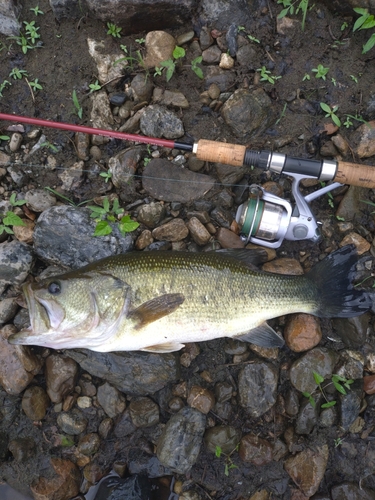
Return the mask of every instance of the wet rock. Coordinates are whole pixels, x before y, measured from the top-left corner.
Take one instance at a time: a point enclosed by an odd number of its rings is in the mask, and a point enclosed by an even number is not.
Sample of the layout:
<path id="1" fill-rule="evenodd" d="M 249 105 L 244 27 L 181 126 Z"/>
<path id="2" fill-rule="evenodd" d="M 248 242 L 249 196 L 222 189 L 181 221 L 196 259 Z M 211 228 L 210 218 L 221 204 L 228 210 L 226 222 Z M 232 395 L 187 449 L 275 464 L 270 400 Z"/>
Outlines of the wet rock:
<path id="1" fill-rule="evenodd" d="M 218 382 L 215 386 L 215 396 L 217 400 L 217 401 L 222 403 L 230 400 L 233 394 L 233 387 L 230 383 L 226 382 Z"/>
<path id="2" fill-rule="evenodd" d="M 200 222 L 198 218 L 193 217 L 188 221 L 187 226 L 192 237 L 197 244 L 202 246 L 208 243 L 211 238 L 211 234 L 207 230 L 204 225 Z"/>
<path id="3" fill-rule="evenodd" d="M 127 95 L 123 92 L 117 92 L 119 93 L 111 94 L 109 96 L 109 100 L 111 105 L 117 107 L 119 107 L 123 105 L 127 97 Z"/>
<path id="4" fill-rule="evenodd" d="M 33 421 L 38 421 L 43 419 L 50 404 L 50 399 L 47 394 L 42 387 L 37 386 L 33 386 L 26 389 L 23 396 L 22 401 L 22 408 L 28 418 Z"/>
<path id="5" fill-rule="evenodd" d="M 363 379 L 364 359 L 361 353 L 357 351 L 349 350 L 341 351 L 340 361 L 339 365 L 335 369 L 335 373 L 339 375 L 348 379 Z"/>
<path id="6" fill-rule="evenodd" d="M 335 318 L 332 320 L 332 324 L 335 330 L 339 335 L 342 340 L 346 346 L 353 348 L 357 348 L 361 347 L 365 343 L 370 317 L 369 312 L 360 316 L 352 318 Z"/>
<path id="7" fill-rule="evenodd" d="M 19 21 L 19 16 L 21 8 L 21 5 L 16 2 L 12 0 L 4 0 L 0 8 L 0 33 L 7 36 L 18 36 L 21 25 Z"/>
<path id="8" fill-rule="evenodd" d="M 74 409 L 70 412 L 62 412 L 58 414 L 57 419 L 57 424 L 63 432 L 69 435 L 78 435 L 82 433 L 86 430 L 88 422 L 81 411 L 77 409 Z"/>
<path id="9" fill-rule="evenodd" d="M 315 450 L 307 449 L 287 459 L 284 465 L 285 469 L 294 482 L 302 491 L 306 496 L 310 497 L 317 491 L 325 473 L 329 454 L 328 445 L 322 445 Z"/>
<path id="10" fill-rule="evenodd" d="M 10 242 L 5 242 L 0 244 L 0 294 L 4 291 L 7 285 L 19 285 L 23 283 L 29 274 L 33 260 L 33 251 L 29 246 L 23 243 L 14 240 Z"/>
<path id="11" fill-rule="evenodd" d="M 211 453 L 215 453 L 217 447 L 220 447 L 221 451 L 225 454 L 229 454 L 233 452 L 236 448 L 241 438 L 241 431 L 231 426 L 225 425 L 221 425 L 210 428 L 206 431 L 204 437 L 204 441 L 207 448 Z"/>
<path id="12" fill-rule="evenodd" d="M 144 113 L 146 108 L 143 108 L 139 110 L 132 116 L 120 127 L 119 131 L 129 133 L 136 133 L 139 129 L 141 117 L 142 117 Z"/>
<path id="13" fill-rule="evenodd" d="M 350 142 L 355 152 L 359 158 L 367 158 L 375 155 L 375 121 L 370 121 L 365 124 L 360 125 L 351 135 Z"/>
<path id="14" fill-rule="evenodd" d="M 285 400 L 285 407 L 286 413 L 290 416 L 294 416 L 298 414 L 299 408 L 299 400 L 297 392 L 293 389 L 291 389 L 286 393 Z"/>
<path id="15" fill-rule="evenodd" d="M 41 214 L 36 225 L 34 235 L 34 250 L 41 259 L 51 263 L 62 265 L 68 268 L 77 268 L 99 259 L 112 255 L 129 251 L 133 245 L 132 235 L 123 236 L 116 225 L 112 225 L 112 233 L 107 236 L 98 238 L 93 236 L 96 224 L 90 217 L 90 210 L 63 205 L 50 208 Z"/>
<path id="16" fill-rule="evenodd" d="M 305 274 L 304 273 L 300 263 L 296 259 L 286 258 L 279 258 L 265 263 L 262 267 L 263 270 L 269 272 L 280 274 L 299 275 Z"/>
<path id="17" fill-rule="evenodd" d="M 187 401 L 190 406 L 200 411 L 201 413 L 206 414 L 212 409 L 215 404 L 215 399 L 213 394 L 209 390 L 196 385 L 193 385 L 189 393 Z"/>
<path id="18" fill-rule="evenodd" d="M 340 243 L 339 246 L 342 247 L 349 244 L 354 244 L 356 247 L 358 255 L 361 255 L 366 252 L 370 249 L 371 245 L 368 241 L 357 233 L 353 232 L 347 234 Z"/>
<path id="19" fill-rule="evenodd" d="M 36 448 L 36 444 L 34 440 L 28 436 L 24 438 L 17 438 L 9 442 L 9 450 L 12 454 L 14 458 L 17 462 L 23 462 L 31 458 L 35 454 Z"/>
<path id="20" fill-rule="evenodd" d="M 117 420 L 115 424 L 114 431 L 114 435 L 119 438 L 122 438 L 129 435 L 135 433 L 136 429 L 135 425 L 134 425 L 130 416 L 129 408 L 127 408 Z"/>
<path id="21" fill-rule="evenodd" d="M 253 137 L 257 134 L 261 133 L 273 124 L 275 119 L 272 103 L 269 97 L 260 87 L 254 90 L 241 89 L 236 90 L 233 94 L 224 104 L 221 109 L 221 113 L 226 123 L 237 137 L 248 138 Z"/>
<path id="22" fill-rule="evenodd" d="M 129 353 L 125 352 L 113 353 L 99 353 L 87 350 L 76 350 L 65 350 L 66 355 L 71 357 L 77 361 L 82 369 L 86 371 L 92 375 L 103 379 L 121 391 L 127 394 L 142 395 L 153 394 L 169 383 L 174 382 L 180 377 L 178 359 L 175 353 L 161 354 L 135 352 Z"/>
<path id="23" fill-rule="evenodd" d="M 316 405 L 313 407 L 307 399 L 302 402 L 298 415 L 296 422 L 295 428 L 295 432 L 301 435 L 310 434 L 318 421 L 318 411 L 319 409 L 318 398 L 314 397 Z"/>
<path id="24" fill-rule="evenodd" d="M 340 402 L 339 407 L 340 414 L 339 415 L 340 426 L 347 432 L 351 426 L 355 421 L 359 415 L 361 407 L 363 384 L 363 380 L 357 380 L 350 386 L 350 390 L 346 391 L 346 395 L 342 394 L 339 395 Z"/>
<path id="25" fill-rule="evenodd" d="M 220 163 L 215 163 L 215 167 L 217 175 L 221 183 L 228 185 L 236 184 L 241 181 L 241 180 L 246 173 L 249 167 L 235 167 L 227 165 Z"/>
<path id="26" fill-rule="evenodd" d="M 366 393 L 367 394 L 375 394 L 375 375 L 371 375 L 369 376 L 365 376 L 363 379 L 364 386 L 364 390 Z"/>
<path id="27" fill-rule="evenodd" d="M 107 383 L 106 383 L 98 387 L 97 396 L 98 403 L 100 404 L 106 413 L 109 417 L 113 418 L 120 414 L 125 410 L 126 406 L 126 401 L 124 396 L 114 387 Z"/>
<path id="28" fill-rule="evenodd" d="M 146 55 L 143 60 L 146 68 L 152 68 L 160 65 L 161 62 L 172 58 L 173 51 L 176 45 L 176 42 L 173 36 L 163 31 L 152 31 L 147 34 L 145 40 Z"/>
<path id="29" fill-rule="evenodd" d="M 204 50 L 208 48 L 213 42 L 214 40 L 211 34 L 210 30 L 207 26 L 203 26 L 200 32 L 199 41 L 201 49 Z"/>
<path id="30" fill-rule="evenodd" d="M 259 466 L 264 465 L 272 461 L 272 450 L 273 446 L 270 442 L 257 436 L 253 434 L 248 434 L 241 438 L 239 449 L 239 456 L 244 462 L 248 462 L 255 465 Z"/>
<path id="31" fill-rule="evenodd" d="M 121 198 L 125 201 L 132 201 L 136 195 L 136 191 L 134 177 L 143 153 L 144 148 L 140 146 L 130 148 L 126 149 L 115 155 L 114 157 L 110 158 L 108 163 L 109 169 L 112 175 L 111 180 L 115 187 L 121 190 Z"/>
<path id="32" fill-rule="evenodd" d="M 214 186 L 214 180 L 212 177 L 196 173 L 184 168 L 177 168 L 168 161 L 163 159 L 153 159 L 148 164 L 143 172 L 142 184 L 144 189 L 153 197 L 159 200 L 188 203 L 201 198 Z"/>
<path id="33" fill-rule="evenodd" d="M 95 454 L 99 450 L 101 442 L 99 435 L 95 433 L 89 433 L 82 437 L 79 441 L 77 447 L 78 452 L 82 454 L 87 456 L 91 456 Z"/>
<path id="34" fill-rule="evenodd" d="M 331 427 L 335 425 L 337 421 L 337 411 L 336 407 L 329 407 L 331 408 L 326 408 L 321 411 L 319 418 L 319 424 L 321 427 L 325 427 L 327 428 Z"/>
<path id="35" fill-rule="evenodd" d="M 144 135 L 154 137 L 164 137 L 167 139 L 176 139 L 184 135 L 184 130 L 182 122 L 173 112 L 159 105 L 149 105 L 144 111 L 140 120 L 140 129 Z"/>
<path id="36" fill-rule="evenodd" d="M 63 355 L 52 354 L 46 359 L 45 368 L 45 375 L 46 379 L 47 393 L 53 403 L 60 403 L 66 395 L 73 391 L 78 377 L 78 364 L 72 359 Z"/>
<path id="37" fill-rule="evenodd" d="M 96 63 L 98 72 L 98 80 L 102 85 L 111 80 L 121 77 L 123 74 L 124 69 L 128 64 L 128 62 L 124 60 L 124 53 L 119 50 L 117 52 L 113 51 L 109 53 L 104 53 L 104 43 L 88 38 L 87 40 L 89 53 Z M 58 0 L 52 0 L 51 4 L 53 3 L 57 4 Z M 121 61 L 119 62 L 115 63 L 117 61 Z M 61 1 L 59 1 L 60 5 Z"/>
<path id="38" fill-rule="evenodd" d="M 340 217 L 346 221 L 352 221 L 355 217 L 360 211 L 363 206 L 362 200 L 367 198 L 366 190 L 367 189 L 355 186 L 350 186 L 340 203 L 338 208 L 336 212 L 336 217 Z"/>
<path id="39" fill-rule="evenodd" d="M 137 215 L 137 221 L 145 225 L 150 228 L 155 228 L 160 222 L 163 218 L 165 214 L 165 208 L 164 204 L 152 202 L 150 204 L 146 204 L 141 206 Z"/>
<path id="40" fill-rule="evenodd" d="M 322 377 L 326 377 L 332 374 L 336 361 L 336 352 L 323 348 L 315 348 L 296 360 L 292 365 L 290 371 L 290 379 L 293 386 L 301 392 L 306 392 L 313 393 L 317 386 L 313 375 L 313 371 L 319 373 Z"/>
<path id="41" fill-rule="evenodd" d="M 139 102 L 149 101 L 152 95 L 153 89 L 154 87 L 152 81 L 148 78 L 146 78 L 144 74 L 139 73 L 135 76 L 131 82 L 131 87 L 134 93 L 134 101 Z"/>
<path id="42" fill-rule="evenodd" d="M 206 67 L 205 76 L 205 87 L 209 87 L 212 84 L 216 84 L 219 88 L 221 92 L 226 92 L 229 87 L 230 89 L 233 84 L 235 80 L 234 73 L 220 68 L 216 65 L 210 65 Z"/>
<path id="43" fill-rule="evenodd" d="M 8 394 L 16 395 L 22 392 L 29 384 L 33 378 L 39 371 L 41 367 L 41 362 L 35 355 L 28 346 L 14 345 L 9 344 L 7 340 L 10 335 L 17 330 L 11 325 L 6 325 L 0 331 L 0 384 Z"/>
<path id="44" fill-rule="evenodd" d="M 57 458 L 51 458 L 50 461 L 53 469 L 55 473 L 53 477 L 40 477 L 31 484 L 31 490 L 35 500 L 66 500 L 73 497 L 79 493 L 81 477 L 78 467 L 69 460 Z"/>
<path id="45" fill-rule="evenodd" d="M 42 212 L 55 205 L 56 205 L 56 198 L 46 191 L 42 189 L 32 189 L 34 190 L 27 191 L 25 195 L 25 200 L 26 198 L 28 208 L 29 208 L 35 212 Z"/>
<path id="46" fill-rule="evenodd" d="M 222 248 L 226 249 L 235 248 L 244 248 L 245 243 L 240 237 L 240 236 L 226 228 L 221 227 L 216 231 L 215 237 L 220 244 Z"/>
<path id="47" fill-rule="evenodd" d="M 163 225 L 156 228 L 152 231 L 152 235 L 155 239 L 159 240 L 174 241 L 180 241 L 187 237 L 189 233 L 189 231 L 183 219 L 179 219 L 177 218 Z"/>
<path id="48" fill-rule="evenodd" d="M 362 487 L 357 484 L 346 482 L 344 482 L 331 488 L 331 496 L 332 500 L 374 500 L 375 496 L 374 491 Z"/>
<path id="49" fill-rule="evenodd" d="M 286 343 L 291 350 L 295 352 L 300 352 L 309 350 L 316 346 L 321 341 L 322 335 L 319 320 L 315 317 L 308 314 L 301 313 L 297 314 L 289 315 L 286 326 L 284 329 L 284 338 Z"/>
<path id="50" fill-rule="evenodd" d="M 157 404 L 151 399 L 147 397 L 141 397 L 132 400 L 129 406 L 129 413 L 132 420 L 134 426 L 141 428 L 150 427 L 157 424 L 159 421 L 159 408 Z"/>
<path id="51" fill-rule="evenodd" d="M 16 313 L 18 308 L 18 305 L 15 298 L 7 298 L 0 301 L 0 324 L 2 324 L 6 323 L 12 319 Z"/>
<path id="52" fill-rule="evenodd" d="M 246 408 L 247 412 L 253 417 L 258 417 L 262 415 L 272 407 L 276 400 L 276 394 L 278 379 L 277 369 L 271 364 L 261 361 L 257 361 L 252 364 L 249 364 L 242 368 L 238 377 L 238 384 L 239 402 L 241 406 Z"/>
<path id="53" fill-rule="evenodd" d="M 205 428 L 206 416 L 194 408 L 186 407 L 179 412 L 171 417 L 165 426 L 157 445 L 157 456 L 159 460 L 164 466 L 168 467 L 173 471 L 181 474 L 185 474 L 192 467 L 196 461 L 199 453 Z"/>

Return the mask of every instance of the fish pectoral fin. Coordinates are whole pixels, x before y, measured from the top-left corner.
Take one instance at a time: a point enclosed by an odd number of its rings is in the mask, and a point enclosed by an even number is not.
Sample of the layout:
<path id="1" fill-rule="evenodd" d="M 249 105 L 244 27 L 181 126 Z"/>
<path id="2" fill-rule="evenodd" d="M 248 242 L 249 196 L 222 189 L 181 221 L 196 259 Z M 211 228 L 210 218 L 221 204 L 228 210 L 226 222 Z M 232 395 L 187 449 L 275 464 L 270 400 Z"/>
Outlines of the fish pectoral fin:
<path id="1" fill-rule="evenodd" d="M 135 328 L 138 329 L 163 317 L 172 313 L 183 303 L 185 299 L 183 295 L 179 293 L 172 293 L 170 294 L 165 294 L 150 300 L 142 304 L 137 308 L 129 313 L 128 318 L 139 320 Z"/>
<path id="2" fill-rule="evenodd" d="M 268 348 L 281 347 L 284 345 L 284 339 L 271 327 L 265 322 L 264 323 L 244 334 L 234 337 L 236 339 L 254 344 L 259 346 Z"/>
<path id="3" fill-rule="evenodd" d="M 162 344 L 156 345 L 148 346 L 140 350 L 142 351 L 158 353 L 167 353 L 177 351 L 185 347 L 185 345 L 178 342 L 176 342 L 170 341 L 172 342 L 167 342 Z"/>

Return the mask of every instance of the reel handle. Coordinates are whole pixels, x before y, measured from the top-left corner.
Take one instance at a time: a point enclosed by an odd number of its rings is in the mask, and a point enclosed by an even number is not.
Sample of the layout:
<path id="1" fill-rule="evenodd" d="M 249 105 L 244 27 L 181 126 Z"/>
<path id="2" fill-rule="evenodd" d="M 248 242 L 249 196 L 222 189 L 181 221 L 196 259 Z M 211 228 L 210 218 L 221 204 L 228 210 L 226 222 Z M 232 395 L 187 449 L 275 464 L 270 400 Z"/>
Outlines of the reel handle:
<path id="1" fill-rule="evenodd" d="M 375 188 L 375 167 L 371 166 L 352 163 L 340 161 L 337 162 L 338 165 L 337 169 L 336 174 L 333 180 L 342 184 L 348 184 L 350 185 L 368 188 Z"/>

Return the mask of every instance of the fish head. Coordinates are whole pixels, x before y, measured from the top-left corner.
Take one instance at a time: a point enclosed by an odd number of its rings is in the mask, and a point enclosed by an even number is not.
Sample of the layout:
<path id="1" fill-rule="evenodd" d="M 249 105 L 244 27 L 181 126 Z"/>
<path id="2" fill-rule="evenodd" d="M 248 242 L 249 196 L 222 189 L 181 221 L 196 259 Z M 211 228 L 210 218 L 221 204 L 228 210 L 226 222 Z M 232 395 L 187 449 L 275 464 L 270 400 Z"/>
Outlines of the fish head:
<path id="1" fill-rule="evenodd" d="M 126 283 L 110 275 L 92 272 L 86 273 L 71 272 L 64 275 L 49 278 L 36 283 L 28 283 L 23 285 L 23 290 L 29 310 L 30 322 L 30 327 L 12 335 L 8 339 L 11 344 L 34 345 L 49 347 L 57 349 L 83 347 L 89 348 L 105 341 L 105 337 L 112 331 L 115 324 L 127 311 L 129 287 Z"/>

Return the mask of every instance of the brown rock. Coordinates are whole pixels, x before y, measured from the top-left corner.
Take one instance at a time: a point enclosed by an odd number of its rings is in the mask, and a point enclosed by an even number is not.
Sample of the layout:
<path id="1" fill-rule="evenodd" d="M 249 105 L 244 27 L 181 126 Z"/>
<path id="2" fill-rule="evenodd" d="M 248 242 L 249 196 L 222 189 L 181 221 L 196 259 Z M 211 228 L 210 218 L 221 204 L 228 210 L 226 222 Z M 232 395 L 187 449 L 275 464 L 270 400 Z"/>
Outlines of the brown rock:
<path id="1" fill-rule="evenodd" d="M 45 368 L 46 383 L 47 387 L 47 392 L 52 402 L 57 403 L 61 402 L 66 395 L 74 389 L 78 373 L 78 365 L 74 360 L 68 357 L 53 354 L 48 357 L 46 361 Z"/>
<path id="2" fill-rule="evenodd" d="M 248 499 L 251 500 L 269 500 L 270 498 L 270 493 L 266 490 L 262 490 L 257 492 Z"/>
<path id="3" fill-rule="evenodd" d="M 358 127 L 352 135 L 350 142 L 355 145 L 354 147 L 354 151 L 358 156 L 360 158 L 366 158 L 375 155 L 375 121 L 371 121 Z"/>
<path id="4" fill-rule="evenodd" d="M 177 218 L 157 228 L 152 231 L 152 235 L 155 239 L 160 240 L 174 241 L 178 241 L 182 240 L 188 236 L 189 231 L 185 223 L 182 219 Z"/>
<path id="5" fill-rule="evenodd" d="M 50 399 L 42 387 L 34 386 L 27 389 L 24 394 L 22 400 L 22 408 L 28 418 L 29 418 L 33 421 L 37 421 L 42 420 L 45 416 L 47 410 L 50 403 Z"/>
<path id="6" fill-rule="evenodd" d="M 269 272 L 280 274 L 299 275 L 304 274 L 303 270 L 300 264 L 296 259 L 288 258 L 279 258 L 270 262 L 266 262 L 262 267 L 263 270 Z"/>
<path id="7" fill-rule="evenodd" d="M 208 243 L 211 239 L 211 235 L 197 217 L 193 217 L 188 221 L 187 226 L 192 237 L 197 244 L 202 246 Z"/>
<path id="8" fill-rule="evenodd" d="M 89 155 L 89 151 L 90 139 L 89 135 L 81 132 L 77 132 L 75 135 L 75 142 L 77 155 L 79 159 L 84 161 L 88 160 Z"/>
<path id="9" fill-rule="evenodd" d="M 23 219 L 24 226 L 13 226 L 13 228 L 14 234 L 17 240 L 24 243 L 31 244 L 33 241 L 33 235 L 35 226 L 34 222 L 28 219 Z"/>
<path id="10" fill-rule="evenodd" d="M 284 465 L 285 469 L 294 482 L 307 497 L 311 497 L 318 490 L 320 483 L 323 479 L 327 464 L 329 452 L 327 445 L 323 445 L 314 451 L 310 449 L 305 450 L 286 460 Z"/>
<path id="11" fill-rule="evenodd" d="M 57 476 L 51 478 L 41 477 L 32 483 L 30 487 L 35 500 L 68 500 L 79 493 L 81 477 L 78 467 L 69 460 L 56 458 L 51 458 L 51 464 Z"/>
<path id="12" fill-rule="evenodd" d="M 146 55 L 143 62 L 145 68 L 151 68 L 159 65 L 161 62 L 172 58 L 172 54 L 176 44 L 174 37 L 167 33 L 163 31 L 150 31 L 146 36 L 145 43 L 146 51 Z"/>
<path id="13" fill-rule="evenodd" d="M 154 240 L 151 231 L 147 230 L 144 230 L 139 236 L 136 241 L 135 245 L 138 250 L 142 250 L 152 243 Z"/>
<path id="14" fill-rule="evenodd" d="M 300 352 L 312 349 L 314 347 L 320 342 L 322 335 L 319 320 L 315 317 L 311 315 L 302 313 L 298 313 L 289 316 L 284 332 L 285 342 L 292 351 L 296 352 Z"/>
<path id="15" fill-rule="evenodd" d="M 339 246 L 342 247 L 349 244 L 353 244 L 356 246 L 358 255 L 361 255 L 369 250 L 371 246 L 371 244 L 365 239 L 357 233 L 353 232 L 347 234 L 340 243 Z"/>
<path id="16" fill-rule="evenodd" d="M 375 392 L 375 375 L 368 375 L 370 376 L 365 376 L 363 379 L 364 387 L 364 391 L 368 394 L 374 394 Z"/>
<path id="17" fill-rule="evenodd" d="M 268 441 L 257 436 L 253 434 L 247 434 L 241 439 L 239 449 L 239 456 L 244 462 L 248 462 L 258 466 L 267 464 L 272 461 L 272 444 Z"/>
<path id="18" fill-rule="evenodd" d="M 216 238 L 219 242 L 222 247 L 226 249 L 233 248 L 244 248 L 245 244 L 244 243 L 238 235 L 226 228 L 221 227 L 217 230 L 216 234 Z"/>
<path id="19" fill-rule="evenodd" d="M 190 406 L 197 409 L 202 413 L 207 414 L 213 407 L 215 403 L 215 398 L 211 391 L 196 385 L 193 385 L 190 391 L 187 401 Z"/>

